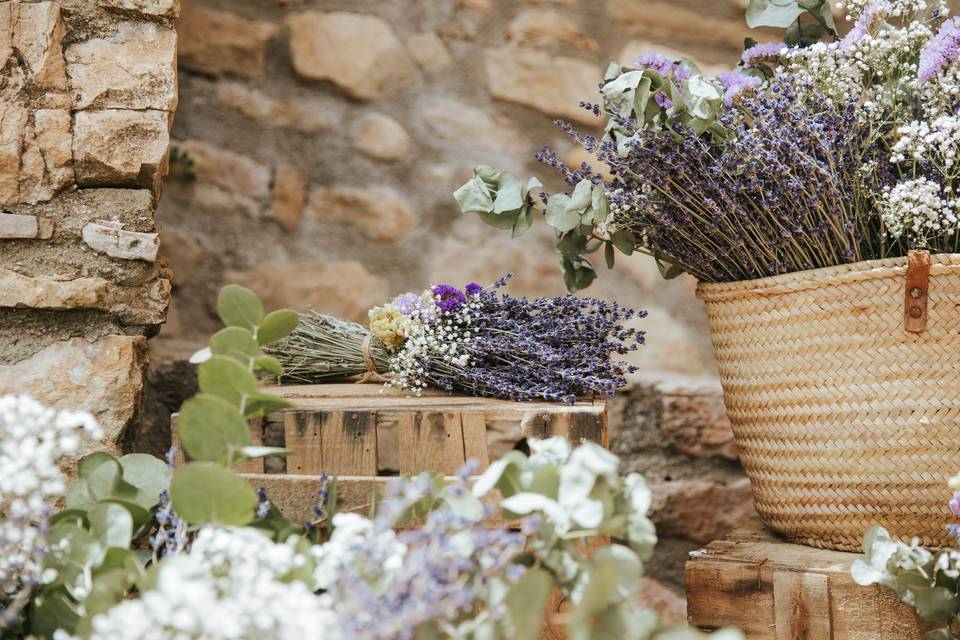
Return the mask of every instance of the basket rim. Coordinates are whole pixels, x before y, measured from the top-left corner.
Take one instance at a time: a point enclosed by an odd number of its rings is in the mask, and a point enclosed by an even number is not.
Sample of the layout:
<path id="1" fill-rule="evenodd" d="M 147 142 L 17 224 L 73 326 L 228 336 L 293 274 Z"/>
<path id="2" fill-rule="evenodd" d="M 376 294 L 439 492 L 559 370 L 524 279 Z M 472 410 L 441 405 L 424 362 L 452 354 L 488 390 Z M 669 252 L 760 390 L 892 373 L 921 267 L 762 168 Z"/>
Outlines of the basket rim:
<path id="1" fill-rule="evenodd" d="M 697 282 L 696 296 L 705 302 L 717 302 L 737 298 L 786 294 L 794 292 L 874 279 L 892 277 L 903 277 L 906 272 L 908 257 L 877 259 L 801 271 L 749 280 L 711 283 L 707 282 Z M 931 254 L 931 276 L 960 270 L 960 254 L 956 253 Z"/>

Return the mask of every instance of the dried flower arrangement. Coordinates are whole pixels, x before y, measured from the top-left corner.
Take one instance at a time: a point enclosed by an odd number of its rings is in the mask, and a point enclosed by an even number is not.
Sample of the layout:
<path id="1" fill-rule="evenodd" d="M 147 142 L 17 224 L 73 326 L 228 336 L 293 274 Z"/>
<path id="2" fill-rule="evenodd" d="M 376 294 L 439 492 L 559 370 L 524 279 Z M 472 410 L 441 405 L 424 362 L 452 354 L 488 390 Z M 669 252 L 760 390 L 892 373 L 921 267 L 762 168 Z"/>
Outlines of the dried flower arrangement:
<path id="1" fill-rule="evenodd" d="M 623 474 L 617 457 L 592 442 L 573 449 L 565 438 L 531 439 L 529 455 L 514 449 L 475 478 L 470 462 L 452 479 L 431 473 L 394 479 L 369 515 L 337 511 L 336 478 L 320 480 L 314 520 L 306 524 L 287 521 L 268 498 L 230 468 L 239 461 L 286 451 L 251 446 L 248 420 L 289 403 L 256 390 L 254 371 L 282 373 L 278 363 L 260 350 L 294 330 L 296 315 L 287 310 L 266 314 L 252 292 L 232 285 L 222 292 L 217 308 L 227 327 L 215 335 L 200 370 L 200 393 L 183 406 L 178 428 L 190 462 L 176 468 L 147 454 L 130 454 L 118 459 L 98 451 L 79 460 L 77 481 L 65 496 L 64 456 L 77 454 L 83 432 L 96 436 L 99 428 L 91 415 L 53 410 L 26 398 L 0 397 L 0 635 L 62 640 L 287 640 L 312 639 L 407 640 L 433 638 L 536 640 L 544 621 L 551 592 L 556 590 L 571 603 L 563 620 L 570 637 L 636 640 L 698 640 L 706 637 L 690 629 L 666 624 L 637 603 L 644 563 L 651 556 L 657 533 L 646 515 L 653 495 L 640 474 Z M 438 308 L 469 305 L 469 295 L 442 288 L 433 296 Z M 579 544 L 598 535 L 614 539 L 588 557 Z M 494 512 L 519 523 L 517 528 L 492 525 Z M 739 632 L 727 631 L 709 636 L 717 640 L 742 640 Z M 416 529 L 404 529 L 414 516 L 424 524 Z M 54 502 L 62 498 L 68 507 L 56 513 Z"/>
<path id="2" fill-rule="evenodd" d="M 609 397 L 626 384 L 626 374 L 634 369 L 615 357 L 636 349 L 643 341 L 644 333 L 624 325 L 633 318 L 647 315 L 596 299 L 568 296 L 530 300 L 503 295 L 498 290 L 506 284 L 506 277 L 487 288 L 471 282 L 462 290 L 443 283 L 417 294 L 407 293 L 369 311 L 369 329 L 316 312 L 304 314 L 298 328 L 286 339 L 268 350 L 285 367 L 284 382 L 317 382 L 370 373 L 390 374 L 388 385 L 417 392 L 429 387 L 481 396 L 523 401 L 536 399 L 573 403 L 578 396 L 599 395 Z"/>
<path id="3" fill-rule="evenodd" d="M 540 180 L 522 181 L 486 166 L 454 194 L 464 212 L 475 213 L 490 225 L 512 230 L 515 238 L 529 228 L 538 209 L 557 233 L 557 246 L 568 289 L 588 287 L 596 275 L 587 255 L 602 249 L 611 268 L 618 250 L 628 255 L 635 250 L 655 255 L 668 277 L 685 271 L 708 283 L 743 280 L 871 259 L 902 256 L 913 247 L 951 253 L 960 250 L 960 169 L 956 158 L 960 144 L 960 68 L 960 18 L 949 18 L 945 0 L 929 6 L 927 0 L 851 0 L 844 6 L 854 27 L 840 39 L 829 0 L 775 2 L 751 0 L 747 15 L 749 25 L 787 27 L 785 42 L 749 45 L 736 69 L 708 79 L 689 60 L 646 53 L 632 67 L 610 66 L 600 90 L 603 104 L 582 103 L 583 107 L 607 119 L 602 137 L 578 134 L 568 123 L 557 123 L 609 170 L 606 179 L 589 164 L 568 168 L 546 146 L 536 157 L 559 171 L 571 190 L 550 196 L 540 191 Z"/>

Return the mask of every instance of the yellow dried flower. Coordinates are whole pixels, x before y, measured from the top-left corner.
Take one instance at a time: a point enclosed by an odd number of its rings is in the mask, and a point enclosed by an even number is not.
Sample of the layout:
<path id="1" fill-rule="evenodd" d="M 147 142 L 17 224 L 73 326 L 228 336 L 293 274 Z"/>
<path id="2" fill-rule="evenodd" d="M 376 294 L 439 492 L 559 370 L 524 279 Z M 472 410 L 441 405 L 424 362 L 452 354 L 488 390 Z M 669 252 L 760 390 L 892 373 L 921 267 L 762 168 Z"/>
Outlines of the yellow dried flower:
<path id="1" fill-rule="evenodd" d="M 407 336 L 406 327 L 408 320 L 394 304 L 375 307 L 368 312 L 370 332 L 388 347 L 395 348 L 402 345 Z"/>

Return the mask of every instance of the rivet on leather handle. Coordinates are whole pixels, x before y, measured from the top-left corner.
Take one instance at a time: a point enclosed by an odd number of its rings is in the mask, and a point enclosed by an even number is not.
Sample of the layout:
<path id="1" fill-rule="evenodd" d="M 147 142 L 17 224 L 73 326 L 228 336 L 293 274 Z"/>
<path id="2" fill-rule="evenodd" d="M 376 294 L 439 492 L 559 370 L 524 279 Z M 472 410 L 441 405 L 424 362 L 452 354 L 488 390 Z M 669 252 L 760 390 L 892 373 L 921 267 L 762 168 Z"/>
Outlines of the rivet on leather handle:
<path id="1" fill-rule="evenodd" d="M 927 330 L 928 316 L 928 306 L 929 278 L 931 261 L 929 252 L 924 250 L 911 250 L 908 254 L 908 263 L 905 293 L 904 327 L 906 331 L 914 333 L 921 333 Z"/>

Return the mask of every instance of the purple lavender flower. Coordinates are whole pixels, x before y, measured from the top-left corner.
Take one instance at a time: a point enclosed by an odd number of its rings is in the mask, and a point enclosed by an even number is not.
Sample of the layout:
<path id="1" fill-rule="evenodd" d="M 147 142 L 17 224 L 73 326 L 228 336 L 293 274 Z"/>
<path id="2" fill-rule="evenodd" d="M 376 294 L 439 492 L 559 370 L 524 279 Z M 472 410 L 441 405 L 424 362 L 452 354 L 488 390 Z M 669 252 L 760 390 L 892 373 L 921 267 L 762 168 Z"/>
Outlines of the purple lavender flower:
<path id="1" fill-rule="evenodd" d="M 482 292 L 483 288 L 482 286 L 475 282 L 470 282 L 465 286 L 465 291 L 468 296 L 475 296 Z"/>
<path id="2" fill-rule="evenodd" d="M 672 108 L 674 103 L 671 101 L 667 95 L 659 91 L 655 94 L 654 98 L 658 105 L 665 110 L 668 110 Z"/>
<path id="3" fill-rule="evenodd" d="M 921 51 L 918 70 L 918 77 L 924 81 L 929 81 L 941 73 L 960 57 L 960 17 L 956 17 L 944 22 L 935 37 L 931 39 L 925 48 Z"/>
<path id="4" fill-rule="evenodd" d="M 954 514 L 960 517 L 960 492 L 955 492 L 952 498 L 949 503 L 949 507 Z"/>
<path id="5" fill-rule="evenodd" d="M 454 311 L 466 302 L 466 297 L 463 292 L 451 285 L 445 284 L 439 284 L 432 287 L 432 292 L 436 300 L 436 305 L 441 311 L 446 312 Z"/>
<path id="6" fill-rule="evenodd" d="M 754 90 L 762 84 L 762 80 L 760 78 L 748 75 L 738 71 L 731 71 L 720 74 L 718 78 L 725 90 L 724 99 L 724 103 L 727 107 L 731 106 L 736 98 L 745 92 Z"/>
<path id="7" fill-rule="evenodd" d="M 891 8 L 887 0 L 874 0 L 864 11 L 856 21 L 848 34 L 843 38 L 839 44 L 840 51 L 848 51 L 876 28 L 879 23 L 885 19 L 891 13 Z"/>
<path id="8" fill-rule="evenodd" d="M 756 44 L 743 52 L 741 59 L 744 64 L 749 67 L 759 62 L 779 62 L 783 55 L 783 50 L 788 46 L 782 42 L 769 42 Z"/>
<path id="9" fill-rule="evenodd" d="M 498 294 L 498 289 L 506 284 L 505 278 L 480 293 L 470 329 L 472 337 L 466 347 L 469 358 L 467 366 L 455 366 L 438 359 L 427 363 L 431 384 L 446 390 L 462 390 L 474 395 L 527 401 L 537 399 L 573 404 L 578 396 L 595 394 L 608 397 L 627 384 L 626 374 L 635 370 L 614 357 L 636 350 L 643 341 L 643 333 L 624 325 L 634 317 L 646 317 L 646 312 L 635 312 L 601 300 L 568 296 L 530 300 Z"/>

